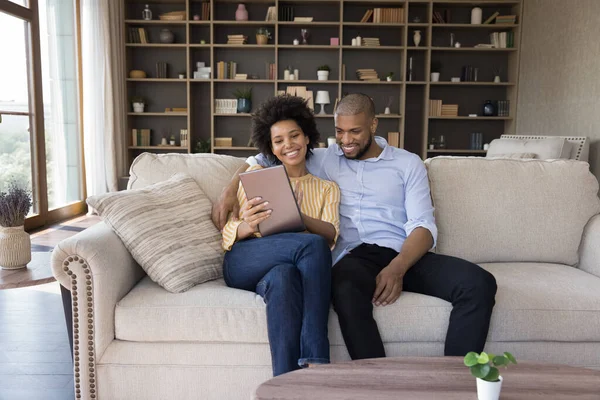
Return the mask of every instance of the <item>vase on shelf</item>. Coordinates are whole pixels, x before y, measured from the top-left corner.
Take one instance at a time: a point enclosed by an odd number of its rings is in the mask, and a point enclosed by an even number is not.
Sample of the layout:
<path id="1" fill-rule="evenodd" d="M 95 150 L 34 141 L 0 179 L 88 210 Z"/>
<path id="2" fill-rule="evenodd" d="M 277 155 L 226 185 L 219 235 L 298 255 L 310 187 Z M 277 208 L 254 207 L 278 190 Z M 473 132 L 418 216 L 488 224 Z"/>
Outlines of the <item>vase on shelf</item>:
<path id="1" fill-rule="evenodd" d="M 249 113 L 251 109 L 251 99 L 239 98 L 237 100 L 237 112 L 240 113 Z"/>
<path id="2" fill-rule="evenodd" d="M 486 100 L 483 106 L 483 116 L 492 116 L 496 115 L 496 108 L 494 104 L 493 104 L 491 100 Z"/>
<path id="3" fill-rule="evenodd" d="M 238 21 L 248 21 L 248 12 L 245 6 L 246 5 L 239 3 L 235 15 L 235 20 Z"/>
<path id="4" fill-rule="evenodd" d="M 500 83 L 501 81 L 501 80 L 500 76 L 496 75 L 494 78 L 494 83 Z"/>
<path id="5" fill-rule="evenodd" d="M 421 31 L 419 30 L 415 30 L 413 36 L 413 40 L 416 47 L 418 47 L 421 41 Z"/>
<path id="6" fill-rule="evenodd" d="M 174 36 L 173 32 L 168 29 L 164 28 L 166 29 L 161 29 L 159 38 L 161 43 L 170 44 L 174 42 Z"/>
<path id="7" fill-rule="evenodd" d="M 148 4 L 145 4 L 145 7 L 143 11 L 142 12 L 142 19 L 145 20 L 152 20 L 152 12 L 150 9 Z"/>
<path id="8" fill-rule="evenodd" d="M 3 269 L 16 269 L 25 268 L 31 260 L 31 242 L 29 234 L 24 231 L 24 226 L 12 227 L 4 227 L 0 226 L 0 267 Z"/>
<path id="9" fill-rule="evenodd" d="M 471 24 L 477 24 L 475 25 L 482 24 L 482 9 L 478 7 L 474 7 L 471 12 Z"/>
<path id="10" fill-rule="evenodd" d="M 440 73 L 438 72 L 431 72 L 431 82 L 439 82 L 440 77 Z"/>
<path id="11" fill-rule="evenodd" d="M 256 34 L 256 41 L 258 45 L 266 45 L 268 42 L 268 36 L 263 34 Z"/>
<path id="12" fill-rule="evenodd" d="M 133 111 L 137 113 L 143 113 L 144 111 L 145 105 L 144 103 L 134 102 L 133 105 Z"/>

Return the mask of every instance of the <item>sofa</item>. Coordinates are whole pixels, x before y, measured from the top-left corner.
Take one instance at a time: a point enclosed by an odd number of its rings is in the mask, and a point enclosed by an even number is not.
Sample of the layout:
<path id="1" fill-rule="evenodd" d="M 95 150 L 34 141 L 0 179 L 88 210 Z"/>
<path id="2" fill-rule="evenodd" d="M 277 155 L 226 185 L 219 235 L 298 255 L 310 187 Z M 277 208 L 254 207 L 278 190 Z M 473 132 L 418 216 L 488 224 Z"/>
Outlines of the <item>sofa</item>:
<path id="1" fill-rule="evenodd" d="M 437 157 L 426 161 L 439 233 L 436 251 L 469 259 L 495 275 L 498 288 L 486 349 L 496 353 L 510 350 L 520 360 L 532 360 L 600 368 L 600 202 L 598 198 L 598 182 L 585 162 L 566 160 L 541 161 L 463 157 Z M 74 367 L 76 398 L 109 400 L 162 399 L 250 399 L 256 387 L 272 376 L 263 299 L 254 293 L 226 287 L 222 279 L 206 282 L 180 294 L 171 294 L 150 280 L 125 248 L 118 236 L 103 222 L 59 243 L 52 255 L 52 267 L 56 279 L 73 293 Z M 442 356 L 451 304 L 439 299 L 405 291 L 394 305 L 374 309 L 388 356 Z M 187 155 L 173 154 L 156 155 L 144 153 L 131 166 L 128 189 L 138 189 L 165 180 L 177 172 L 188 172 L 213 202 L 236 170 L 245 160 L 223 155 L 201 154 Z M 331 310 L 329 326 L 332 361 L 349 360 L 335 312 Z"/>

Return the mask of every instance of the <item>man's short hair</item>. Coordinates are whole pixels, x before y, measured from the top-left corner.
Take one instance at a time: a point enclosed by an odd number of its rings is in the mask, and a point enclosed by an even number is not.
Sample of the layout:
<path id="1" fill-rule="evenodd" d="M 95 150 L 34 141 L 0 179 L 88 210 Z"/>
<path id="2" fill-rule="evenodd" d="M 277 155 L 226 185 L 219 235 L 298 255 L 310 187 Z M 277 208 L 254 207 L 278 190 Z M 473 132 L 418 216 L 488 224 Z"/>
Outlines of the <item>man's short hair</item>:
<path id="1" fill-rule="evenodd" d="M 353 93 L 345 96 L 339 101 L 335 110 L 335 114 L 344 116 L 351 115 L 356 115 L 364 112 L 368 118 L 375 118 L 375 106 L 372 98 L 362 93 Z"/>

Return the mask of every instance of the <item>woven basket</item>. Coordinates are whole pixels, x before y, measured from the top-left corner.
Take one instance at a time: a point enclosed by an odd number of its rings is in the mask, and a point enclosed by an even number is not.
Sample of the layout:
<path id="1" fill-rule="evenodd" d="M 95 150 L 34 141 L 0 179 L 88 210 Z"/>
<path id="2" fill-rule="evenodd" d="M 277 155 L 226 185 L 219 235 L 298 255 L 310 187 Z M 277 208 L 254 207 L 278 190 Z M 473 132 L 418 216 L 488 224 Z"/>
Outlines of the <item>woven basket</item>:
<path id="1" fill-rule="evenodd" d="M 31 260 L 31 243 L 30 236 L 24 230 L 24 226 L 14 227 L 0 227 L 0 266 L 4 269 L 17 269 L 26 267 Z"/>

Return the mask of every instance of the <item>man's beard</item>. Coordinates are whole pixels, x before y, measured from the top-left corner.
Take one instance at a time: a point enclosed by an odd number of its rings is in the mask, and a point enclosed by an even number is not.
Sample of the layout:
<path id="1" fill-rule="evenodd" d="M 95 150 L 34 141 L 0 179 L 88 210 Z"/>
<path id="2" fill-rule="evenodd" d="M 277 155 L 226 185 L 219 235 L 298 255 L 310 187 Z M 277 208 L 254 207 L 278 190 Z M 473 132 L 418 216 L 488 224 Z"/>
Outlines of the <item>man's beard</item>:
<path id="1" fill-rule="evenodd" d="M 373 138 L 370 134 L 369 139 L 365 146 L 359 149 L 359 151 L 356 156 L 352 157 L 350 157 L 344 153 L 345 157 L 349 159 L 359 159 L 365 155 L 370 148 L 372 144 Z"/>

